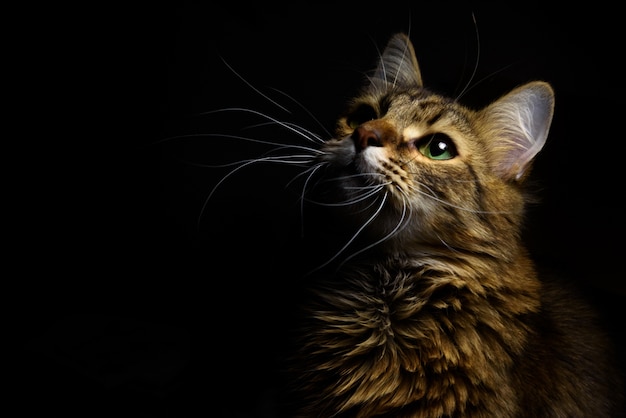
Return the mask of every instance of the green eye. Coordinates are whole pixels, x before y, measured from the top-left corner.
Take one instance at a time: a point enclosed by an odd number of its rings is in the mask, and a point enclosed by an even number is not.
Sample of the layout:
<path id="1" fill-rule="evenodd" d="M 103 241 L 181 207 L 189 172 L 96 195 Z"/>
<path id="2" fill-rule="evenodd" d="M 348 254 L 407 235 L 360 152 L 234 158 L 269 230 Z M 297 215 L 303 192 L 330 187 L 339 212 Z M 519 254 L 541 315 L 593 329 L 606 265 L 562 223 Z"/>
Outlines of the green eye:
<path id="1" fill-rule="evenodd" d="M 355 129 L 364 123 L 378 118 L 378 115 L 375 109 L 369 105 L 363 105 L 365 104 L 359 106 L 353 111 L 348 114 L 346 118 L 346 123 L 351 129 Z"/>
<path id="2" fill-rule="evenodd" d="M 447 135 L 439 133 L 435 133 L 419 140 L 414 144 L 419 152 L 428 158 L 435 160 L 447 160 L 456 157 L 458 153 L 453 141 Z"/>

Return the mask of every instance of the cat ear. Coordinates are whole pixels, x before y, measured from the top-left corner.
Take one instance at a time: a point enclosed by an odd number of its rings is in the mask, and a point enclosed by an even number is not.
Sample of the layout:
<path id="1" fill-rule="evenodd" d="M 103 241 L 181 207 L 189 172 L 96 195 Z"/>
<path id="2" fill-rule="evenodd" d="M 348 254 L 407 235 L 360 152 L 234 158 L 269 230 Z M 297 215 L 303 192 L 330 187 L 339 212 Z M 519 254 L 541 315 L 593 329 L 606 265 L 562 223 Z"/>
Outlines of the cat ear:
<path id="1" fill-rule="evenodd" d="M 487 130 L 484 134 L 494 139 L 491 146 L 493 166 L 496 172 L 503 178 L 516 181 L 521 179 L 536 155 L 543 147 L 547 138 L 554 111 L 554 91 L 548 83 L 535 81 L 517 88 L 491 104 L 481 111 L 482 115 L 485 119 L 481 125 Z"/>
<path id="2" fill-rule="evenodd" d="M 413 46 L 407 35 L 400 33 L 392 37 L 383 51 L 380 57 L 378 65 L 371 80 L 373 85 L 379 86 L 381 81 L 384 87 L 388 87 L 389 84 L 402 87 L 422 87 L 422 81 L 421 74 L 416 57 Z"/>

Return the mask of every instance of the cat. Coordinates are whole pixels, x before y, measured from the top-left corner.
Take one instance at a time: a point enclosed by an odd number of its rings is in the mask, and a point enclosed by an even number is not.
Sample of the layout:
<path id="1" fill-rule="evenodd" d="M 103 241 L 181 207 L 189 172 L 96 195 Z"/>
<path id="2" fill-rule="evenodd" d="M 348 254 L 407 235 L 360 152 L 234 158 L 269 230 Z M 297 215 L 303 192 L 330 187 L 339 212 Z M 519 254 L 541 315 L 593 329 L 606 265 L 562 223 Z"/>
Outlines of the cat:
<path id="1" fill-rule="evenodd" d="M 390 38 L 369 78 L 339 119 L 334 137 L 315 147 L 306 147 L 306 157 L 289 157 L 305 166 L 302 204 L 306 206 L 306 220 L 314 222 L 312 242 L 304 251 L 327 257 L 299 281 L 303 291 L 289 296 L 297 309 L 289 335 L 290 351 L 284 363 L 284 396 L 280 397 L 282 416 L 293 418 L 316 417 L 499 417 L 615 417 L 623 415 L 623 389 L 611 342 L 595 312 L 568 282 L 540 274 L 522 240 L 526 207 L 534 198 L 526 186 L 534 160 L 547 140 L 555 105 L 555 92 L 549 83 L 535 80 L 517 87 L 481 109 L 473 109 L 425 87 L 413 46 L 407 34 L 399 33 Z M 302 130 L 297 133 L 308 138 L 311 134 Z"/>

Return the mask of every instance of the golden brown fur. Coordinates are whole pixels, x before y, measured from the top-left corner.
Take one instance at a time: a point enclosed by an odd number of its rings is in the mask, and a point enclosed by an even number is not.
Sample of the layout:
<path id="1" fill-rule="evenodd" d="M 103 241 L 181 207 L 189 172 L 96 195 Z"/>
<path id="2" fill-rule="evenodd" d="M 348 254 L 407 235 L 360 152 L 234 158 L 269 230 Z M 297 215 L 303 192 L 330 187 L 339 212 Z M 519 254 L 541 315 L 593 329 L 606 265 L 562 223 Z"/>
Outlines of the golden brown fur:
<path id="1" fill-rule="evenodd" d="M 296 325 L 295 351 L 288 364 L 288 417 L 615 417 L 620 404 L 619 380 L 610 359 L 611 347 L 594 314 L 574 293 L 548 279 L 541 280 L 520 238 L 527 196 L 523 186 L 533 159 L 546 140 L 554 106 L 553 89 L 543 81 L 523 85 L 483 109 L 474 110 L 424 88 L 410 40 L 400 33 L 391 40 L 369 82 L 339 121 L 336 137 L 323 145 L 310 181 L 309 198 L 329 208 L 326 215 L 336 217 L 333 226 L 346 231 L 350 243 L 309 278 L 307 291 L 302 299 L 302 318 Z M 331 230 L 327 236 L 340 236 L 341 231 Z"/>

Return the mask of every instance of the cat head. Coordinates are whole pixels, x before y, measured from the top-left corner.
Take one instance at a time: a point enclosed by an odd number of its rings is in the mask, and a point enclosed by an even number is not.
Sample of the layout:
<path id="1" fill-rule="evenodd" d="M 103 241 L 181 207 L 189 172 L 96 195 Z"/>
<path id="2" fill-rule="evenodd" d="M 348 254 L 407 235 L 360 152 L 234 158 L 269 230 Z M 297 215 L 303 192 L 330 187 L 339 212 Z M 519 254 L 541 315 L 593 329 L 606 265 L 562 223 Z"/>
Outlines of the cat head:
<path id="1" fill-rule="evenodd" d="M 382 53 L 375 69 L 360 93 L 350 102 L 346 114 L 339 119 L 335 138 L 326 143 L 320 160 L 325 176 L 323 199 L 343 208 L 342 215 L 352 227 L 394 249 L 425 245 L 499 253 L 505 242 L 517 242 L 525 200 L 522 185 L 537 154 L 545 144 L 553 114 L 554 94 L 549 84 L 537 80 L 518 87 L 481 109 L 470 109 L 456 100 L 425 89 L 413 46 L 405 34 L 394 35 Z"/>

